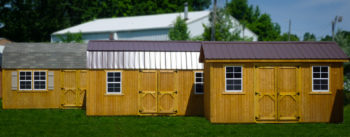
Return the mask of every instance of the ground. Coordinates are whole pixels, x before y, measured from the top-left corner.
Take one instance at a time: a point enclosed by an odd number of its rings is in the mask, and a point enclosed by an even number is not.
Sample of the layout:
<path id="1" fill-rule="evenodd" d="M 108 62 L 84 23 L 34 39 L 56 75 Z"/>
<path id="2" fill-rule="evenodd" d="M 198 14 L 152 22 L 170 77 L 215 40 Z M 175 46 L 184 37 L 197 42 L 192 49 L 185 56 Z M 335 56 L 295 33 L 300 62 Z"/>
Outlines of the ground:
<path id="1" fill-rule="evenodd" d="M 85 110 L 76 109 L 70 110 L 48 109 L 36 110 L 6 110 L 0 109 L 0 137 L 11 136 L 47 136 L 51 137 L 58 136 L 100 136 L 98 137 L 107 136 L 159 136 L 163 137 L 180 136 L 265 136 L 346 136 L 350 136 L 350 105 L 347 105 L 344 109 L 344 122 L 340 124 L 317 123 L 313 124 L 211 124 L 203 117 L 136 117 L 138 116 L 122 117 L 117 116 L 111 117 L 87 117 L 85 114 Z"/>

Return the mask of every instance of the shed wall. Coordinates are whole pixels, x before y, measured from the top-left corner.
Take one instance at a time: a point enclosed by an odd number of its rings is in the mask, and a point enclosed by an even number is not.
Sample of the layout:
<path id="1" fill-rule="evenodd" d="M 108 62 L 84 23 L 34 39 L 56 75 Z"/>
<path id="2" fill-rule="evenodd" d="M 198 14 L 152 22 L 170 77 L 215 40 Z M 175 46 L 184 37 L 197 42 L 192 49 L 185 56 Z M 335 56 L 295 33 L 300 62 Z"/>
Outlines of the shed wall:
<path id="1" fill-rule="evenodd" d="M 255 117 L 254 92 L 254 68 L 255 65 L 279 66 L 291 66 L 300 65 L 300 77 L 301 89 L 299 98 L 300 98 L 299 108 L 300 118 L 299 122 L 343 122 L 343 70 L 342 63 L 296 63 L 292 64 L 284 63 L 272 63 L 268 64 L 256 63 L 205 63 L 205 72 L 207 72 L 210 68 L 209 77 L 206 77 L 205 86 L 205 95 L 204 99 L 205 105 L 205 109 L 210 109 L 205 111 L 205 115 L 212 123 L 256 123 Z M 243 65 L 243 93 L 235 94 L 224 93 L 225 89 L 225 65 Z M 318 93 L 312 92 L 312 65 L 330 65 L 330 75 L 329 84 L 330 93 Z M 282 121 L 270 121 L 274 123 L 278 123 Z"/>
<path id="2" fill-rule="evenodd" d="M 139 81 L 141 71 L 137 70 L 117 70 L 122 72 L 122 95 L 114 95 L 106 94 L 106 72 L 111 70 L 89 70 L 89 77 L 87 97 L 87 115 L 139 115 L 139 108 L 138 104 L 139 96 Z M 178 83 L 177 103 L 178 111 L 175 115 L 203 115 L 203 95 L 194 94 L 193 89 L 194 75 L 194 71 L 189 70 L 185 71 L 181 70 L 182 71 L 177 71 L 178 81 L 173 83 Z"/>
<path id="3" fill-rule="evenodd" d="M 25 108 L 29 109 L 38 108 L 59 108 L 60 106 L 60 93 L 61 89 L 60 86 L 54 86 L 54 90 L 42 91 L 23 91 L 11 90 L 11 72 L 14 71 L 18 71 L 16 70 L 3 70 L 3 88 L 2 86 L 3 92 L 3 99 L 2 101 L 4 110 L 5 109 L 12 109 Z M 62 84 L 60 82 L 60 71 L 58 70 L 51 70 L 49 71 L 54 71 L 54 85 L 58 85 Z"/>

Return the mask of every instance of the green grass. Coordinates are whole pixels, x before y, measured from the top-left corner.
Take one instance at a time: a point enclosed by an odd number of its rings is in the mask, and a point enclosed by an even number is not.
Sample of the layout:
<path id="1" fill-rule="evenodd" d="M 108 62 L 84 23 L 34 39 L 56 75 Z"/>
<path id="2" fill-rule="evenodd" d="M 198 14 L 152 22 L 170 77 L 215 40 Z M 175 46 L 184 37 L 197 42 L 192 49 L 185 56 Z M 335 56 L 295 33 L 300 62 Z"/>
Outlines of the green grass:
<path id="1" fill-rule="evenodd" d="M 316 123 L 318 124 L 211 124 L 203 117 L 117 117 L 87 117 L 84 110 L 77 109 L 73 110 L 46 109 L 40 110 L 6 110 L 0 109 L 0 137 L 13 136 L 47 136 L 51 137 L 58 136 L 85 136 L 97 136 L 101 137 L 108 136 L 129 136 L 133 137 L 138 136 L 159 136 L 163 137 L 178 136 L 270 136 L 350 136 L 350 105 L 346 105 L 344 112 L 344 123 L 338 124 Z"/>

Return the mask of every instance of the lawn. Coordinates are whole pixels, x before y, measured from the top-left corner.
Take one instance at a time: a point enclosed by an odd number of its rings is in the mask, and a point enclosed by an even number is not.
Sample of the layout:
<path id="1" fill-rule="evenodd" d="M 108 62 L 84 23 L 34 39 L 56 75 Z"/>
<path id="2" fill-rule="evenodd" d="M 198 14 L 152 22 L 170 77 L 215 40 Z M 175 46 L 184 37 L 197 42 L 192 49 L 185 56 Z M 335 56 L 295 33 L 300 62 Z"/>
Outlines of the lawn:
<path id="1" fill-rule="evenodd" d="M 344 112 L 344 123 L 340 124 L 328 124 L 324 123 L 312 124 L 211 124 L 203 117 L 117 117 L 87 117 L 84 110 L 75 109 L 73 110 L 46 109 L 40 110 L 6 110 L 0 109 L 0 136 L 47 136 L 51 137 L 58 136 L 100 136 L 129 136 L 133 137 L 138 136 L 159 136 L 163 137 L 178 136 L 270 136 L 350 136 L 350 105 L 346 105 Z"/>

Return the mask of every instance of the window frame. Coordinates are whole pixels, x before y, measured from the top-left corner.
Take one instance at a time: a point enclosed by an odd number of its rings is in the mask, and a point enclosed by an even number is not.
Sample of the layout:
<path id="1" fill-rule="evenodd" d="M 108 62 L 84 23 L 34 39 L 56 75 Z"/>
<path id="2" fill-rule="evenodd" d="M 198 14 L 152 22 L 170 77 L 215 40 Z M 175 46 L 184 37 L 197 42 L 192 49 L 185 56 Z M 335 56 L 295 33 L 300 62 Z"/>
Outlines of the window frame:
<path id="1" fill-rule="evenodd" d="M 202 71 L 198 71 L 194 72 L 194 93 L 199 95 L 204 94 L 204 76 L 204 72 Z M 196 84 L 202 84 L 203 88 L 203 92 L 197 92 Z M 202 77 L 201 77 L 203 80 L 202 82 L 197 82 L 196 79 L 197 78 L 196 75 L 198 73 L 202 73 Z"/>
<path id="2" fill-rule="evenodd" d="M 48 83 L 47 82 L 48 74 L 46 70 L 33 70 L 32 77 L 33 83 L 32 81 L 32 86 L 33 88 L 32 89 L 36 91 L 46 91 L 47 89 L 48 84 L 47 86 Z M 35 72 L 45 72 L 45 80 L 35 80 Z M 45 81 L 45 89 L 36 89 L 35 86 L 35 81 Z"/>
<path id="3" fill-rule="evenodd" d="M 18 90 L 21 91 L 28 91 L 33 90 L 33 71 L 31 70 L 22 70 L 18 71 Z M 20 73 L 23 72 L 31 72 L 31 80 L 21 80 L 20 78 L 21 74 Z M 21 89 L 21 81 L 30 81 L 31 83 L 31 89 Z"/>
<path id="4" fill-rule="evenodd" d="M 329 74 L 330 70 L 330 67 L 327 65 L 314 65 L 313 64 L 311 73 L 312 77 L 312 80 L 311 78 L 312 84 L 312 92 L 330 92 L 330 81 L 329 83 L 330 79 L 330 72 Z M 328 77 L 326 78 L 314 78 L 314 67 L 321 67 L 320 70 L 321 75 L 322 73 L 322 72 L 321 68 L 323 67 L 327 67 L 328 69 L 328 73 L 327 71 Z M 314 87 L 314 80 L 324 80 L 326 79 L 327 81 L 327 90 L 321 90 L 323 89 L 317 90 L 315 90 Z"/>
<path id="5" fill-rule="evenodd" d="M 225 69 L 225 74 L 224 72 L 225 80 L 224 78 L 225 82 L 225 92 L 232 92 L 230 93 L 235 92 L 236 92 L 240 93 L 238 92 L 243 92 L 243 66 L 241 65 L 227 65 L 223 68 Z M 228 78 L 226 77 L 227 71 L 227 67 L 234 67 L 232 68 L 236 67 L 240 67 L 241 69 L 241 78 Z M 227 87 L 227 80 L 241 80 L 241 84 L 239 85 L 241 85 L 241 89 L 239 90 L 228 90 Z M 233 73 L 235 73 L 234 70 Z"/>
<path id="6" fill-rule="evenodd" d="M 106 94 L 113 95 L 113 94 L 116 95 L 114 94 L 118 95 L 123 93 L 122 90 L 122 71 L 106 71 Z M 114 72 L 119 72 L 120 74 L 120 82 L 108 82 L 108 73 L 116 73 Z M 120 92 L 108 92 L 108 84 L 110 83 L 119 83 L 120 85 Z"/>

